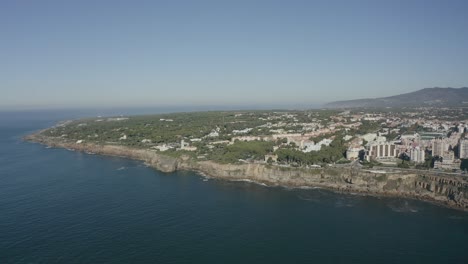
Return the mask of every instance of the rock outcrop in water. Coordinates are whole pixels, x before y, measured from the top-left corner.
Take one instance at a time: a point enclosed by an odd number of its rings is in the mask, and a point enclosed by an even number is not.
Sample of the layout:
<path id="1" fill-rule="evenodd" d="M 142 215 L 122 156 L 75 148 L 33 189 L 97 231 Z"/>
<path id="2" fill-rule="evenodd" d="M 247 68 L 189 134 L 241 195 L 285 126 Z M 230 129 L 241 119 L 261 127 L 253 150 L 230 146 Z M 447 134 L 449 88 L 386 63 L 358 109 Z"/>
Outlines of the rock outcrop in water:
<path id="1" fill-rule="evenodd" d="M 177 170 L 192 170 L 201 172 L 210 177 L 231 180 L 248 180 L 273 186 L 296 187 L 321 187 L 341 192 L 382 196 L 393 196 L 417 199 L 428 201 L 458 209 L 468 210 L 468 177 L 464 176 L 426 171 L 412 170 L 375 171 L 351 167 L 344 167 L 340 168 L 332 167 L 312 169 L 283 167 L 264 164 L 220 164 L 210 161 L 195 161 L 188 157 L 183 156 L 178 158 L 166 156 L 152 150 L 138 149 L 123 146 L 109 145 L 101 145 L 86 143 L 79 144 L 72 142 L 68 142 L 58 138 L 49 138 L 38 133 L 26 137 L 25 139 L 54 147 L 58 147 L 104 155 L 117 156 L 140 160 L 152 167 L 164 172 L 173 172 Z"/>

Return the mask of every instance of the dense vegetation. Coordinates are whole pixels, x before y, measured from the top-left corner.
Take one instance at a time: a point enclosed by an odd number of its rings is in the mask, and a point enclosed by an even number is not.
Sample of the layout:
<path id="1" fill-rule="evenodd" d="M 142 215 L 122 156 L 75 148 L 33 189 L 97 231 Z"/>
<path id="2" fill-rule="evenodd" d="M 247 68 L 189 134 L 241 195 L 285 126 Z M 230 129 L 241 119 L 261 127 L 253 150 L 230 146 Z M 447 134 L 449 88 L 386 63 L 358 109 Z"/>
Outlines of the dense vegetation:
<path id="1" fill-rule="evenodd" d="M 198 160 L 211 160 L 222 163 L 257 162 L 276 163 L 280 165 L 303 166 L 315 164 L 346 163 L 345 155 L 348 147 L 365 146 L 367 142 L 358 138 L 362 134 L 373 133 L 386 136 L 388 140 L 399 140 L 402 134 L 420 133 L 427 137 L 433 135 L 442 135 L 441 131 L 450 136 L 454 132 L 463 133 L 456 124 L 451 124 L 449 128 L 441 126 L 437 127 L 426 125 L 416 120 L 437 120 L 438 116 L 458 116 L 468 114 L 467 109 L 436 109 L 387 108 L 383 109 L 355 109 L 348 111 L 322 110 L 292 111 L 217 111 L 178 113 L 125 117 L 100 117 L 68 121 L 42 132 L 46 135 L 70 142 L 126 146 L 164 152 L 171 156 L 188 155 Z M 408 161 L 409 157 L 405 157 L 391 165 L 403 168 L 412 167 L 423 169 L 432 169 L 438 157 L 433 157 L 427 152 L 425 163 L 415 164 Z M 358 158 L 365 167 L 380 165 L 372 160 L 368 162 L 364 161 L 365 151 L 361 151 Z M 318 145 L 324 139 L 332 140 L 322 145 L 320 151 Z M 458 146 L 450 146 L 458 157 Z M 468 167 L 463 161 L 463 168 Z"/>
<path id="2" fill-rule="evenodd" d="M 335 162 L 343 158 L 345 149 L 341 133 L 313 137 L 314 143 L 331 136 L 335 139 L 330 146 L 324 146 L 322 151 L 306 153 L 299 151 L 294 143 L 288 144 L 286 138 L 267 141 L 258 140 L 246 142 L 239 141 L 233 142 L 233 138 L 237 136 L 260 136 L 264 137 L 272 134 L 271 130 L 281 131 L 300 134 L 318 127 L 326 125 L 337 112 L 330 110 L 318 110 L 314 111 L 225 111 L 178 113 L 141 116 L 105 118 L 97 117 L 66 122 L 44 132 L 47 136 L 59 137 L 65 140 L 89 142 L 100 144 L 107 144 L 122 145 L 139 148 L 149 148 L 158 147 L 163 145 L 168 146 L 167 155 L 176 156 L 185 153 L 195 157 L 212 160 L 223 163 L 232 163 L 259 160 L 263 161 L 266 154 L 277 154 L 279 163 L 291 163 L 303 165 L 322 163 Z M 183 140 L 187 146 L 197 147 L 195 152 L 179 151 Z M 316 124 L 315 128 L 311 127 L 304 130 L 304 124 Z M 273 146 L 283 146 L 275 151 Z"/>
<path id="3" fill-rule="evenodd" d="M 222 163 L 236 163 L 243 160 L 245 161 L 252 160 L 263 160 L 265 155 L 273 152 L 274 142 L 260 141 L 251 141 L 249 142 L 237 141 L 231 145 L 227 145 L 221 144 L 217 145 L 209 155 L 209 159 Z"/>
<path id="4" fill-rule="evenodd" d="M 276 153 L 278 156 L 278 161 L 285 163 L 292 163 L 298 166 L 337 162 L 345 157 L 346 148 L 342 138 L 335 138 L 332 143 L 328 146 L 322 146 L 322 149 L 320 151 L 316 151 L 305 153 L 292 148 L 282 148 L 276 151 Z"/>

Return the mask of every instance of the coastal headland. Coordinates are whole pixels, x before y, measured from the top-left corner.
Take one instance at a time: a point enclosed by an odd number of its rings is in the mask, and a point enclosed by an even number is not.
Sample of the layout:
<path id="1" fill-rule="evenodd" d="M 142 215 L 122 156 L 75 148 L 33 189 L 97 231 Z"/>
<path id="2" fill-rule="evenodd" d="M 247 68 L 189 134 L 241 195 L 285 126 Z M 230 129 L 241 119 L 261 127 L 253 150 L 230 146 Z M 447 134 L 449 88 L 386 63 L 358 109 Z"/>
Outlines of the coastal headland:
<path id="1" fill-rule="evenodd" d="M 59 138 L 47 136 L 40 132 L 25 136 L 25 140 L 42 144 L 52 147 L 63 148 L 101 155 L 116 156 L 139 160 L 156 169 L 165 172 L 173 172 L 177 170 L 187 170 L 196 171 L 213 178 L 229 180 L 247 180 L 272 186 L 279 186 L 295 188 L 309 188 L 318 187 L 344 193 L 378 196 L 390 196 L 422 200 L 460 210 L 468 211 L 468 177 L 454 174 L 420 170 L 400 169 L 369 169 L 352 166 L 330 166 L 311 168 L 303 168 L 285 167 L 276 165 L 255 163 L 231 164 L 223 164 L 208 160 L 198 161 L 187 155 L 182 155 L 175 157 L 159 153 L 153 150 L 133 148 L 128 146 L 122 146 L 81 142 L 73 142 Z"/>

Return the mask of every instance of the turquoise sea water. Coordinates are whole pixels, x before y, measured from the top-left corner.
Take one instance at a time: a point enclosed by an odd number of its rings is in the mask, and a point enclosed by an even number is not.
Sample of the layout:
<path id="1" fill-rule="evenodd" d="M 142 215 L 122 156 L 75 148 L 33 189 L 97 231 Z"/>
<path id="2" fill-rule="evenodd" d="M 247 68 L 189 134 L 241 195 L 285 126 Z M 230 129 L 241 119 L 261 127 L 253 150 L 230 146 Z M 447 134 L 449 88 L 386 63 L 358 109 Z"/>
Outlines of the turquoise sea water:
<path id="1" fill-rule="evenodd" d="M 426 203 L 410 200 L 340 195 L 323 190 L 295 190 L 267 187 L 245 182 L 208 181 L 192 172 L 162 173 L 146 167 L 140 162 L 119 158 L 90 155 L 21 141 L 21 136 L 35 130 L 50 126 L 67 115 L 40 115 L 7 113 L 0 115 L 0 263 L 423 263 L 468 263 L 468 214 Z"/>

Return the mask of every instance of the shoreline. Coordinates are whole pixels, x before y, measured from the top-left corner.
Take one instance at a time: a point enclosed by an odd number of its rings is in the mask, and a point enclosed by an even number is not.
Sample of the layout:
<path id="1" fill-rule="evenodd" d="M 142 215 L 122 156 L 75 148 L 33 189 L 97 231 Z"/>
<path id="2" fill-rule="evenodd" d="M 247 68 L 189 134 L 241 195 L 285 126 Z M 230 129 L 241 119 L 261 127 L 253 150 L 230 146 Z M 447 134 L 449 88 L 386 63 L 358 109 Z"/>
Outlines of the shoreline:
<path id="1" fill-rule="evenodd" d="M 35 133 L 25 136 L 23 140 L 48 146 L 89 153 L 93 155 L 113 156 L 142 161 L 146 165 L 160 171 L 168 173 L 179 170 L 192 171 L 206 178 L 234 181 L 246 181 L 268 187 L 325 189 L 340 194 L 344 194 L 377 197 L 385 197 L 409 199 L 427 202 L 437 205 L 468 212 L 468 200 L 460 189 L 468 189 L 468 180 L 461 177 L 439 174 L 423 171 L 417 174 L 413 173 L 405 174 L 407 175 L 386 173 L 383 181 L 380 175 L 354 168 L 342 168 L 338 170 L 333 168 L 310 169 L 296 168 L 290 168 L 261 164 L 220 164 L 209 161 L 196 161 L 184 156 L 177 158 L 168 156 L 154 151 L 113 145 L 100 145 L 92 143 L 85 143 L 79 144 L 56 138 L 52 138 L 41 135 L 42 130 Z"/>

